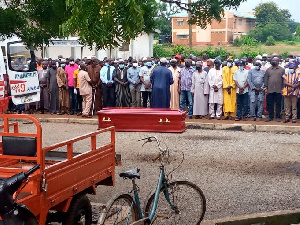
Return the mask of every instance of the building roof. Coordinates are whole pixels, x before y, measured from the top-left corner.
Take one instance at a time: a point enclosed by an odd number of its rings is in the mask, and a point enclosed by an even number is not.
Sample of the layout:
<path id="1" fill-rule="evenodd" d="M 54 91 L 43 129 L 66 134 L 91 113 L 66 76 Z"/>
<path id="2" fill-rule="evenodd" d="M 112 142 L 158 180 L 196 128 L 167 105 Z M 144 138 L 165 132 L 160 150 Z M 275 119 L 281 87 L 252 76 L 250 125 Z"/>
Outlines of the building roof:
<path id="1" fill-rule="evenodd" d="M 255 15 L 253 13 L 247 12 L 234 12 L 234 14 L 237 18 L 238 17 L 249 19 L 256 19 Z"/>
<path id="2" fill-rule="evenodd" d="M 171 18 L 174 17 L 188 17 L 188 13 L 186 11 L 182 11 L 182 12 L 175 14 L 174 14 L 170 16 Z"/>
<path id="3" fill-rule="evenodd" d="M 253 13 L 249 12 L 234 12 L 234 16 L 242 18 L 252 19 L 256 19 L 255 15 Z M 188 13 L 185 11 L 181 11 L 183 12 L 180 12 L 176 14 L 170 16 L 171 18 L 180 17 L 188 17 Z"/>

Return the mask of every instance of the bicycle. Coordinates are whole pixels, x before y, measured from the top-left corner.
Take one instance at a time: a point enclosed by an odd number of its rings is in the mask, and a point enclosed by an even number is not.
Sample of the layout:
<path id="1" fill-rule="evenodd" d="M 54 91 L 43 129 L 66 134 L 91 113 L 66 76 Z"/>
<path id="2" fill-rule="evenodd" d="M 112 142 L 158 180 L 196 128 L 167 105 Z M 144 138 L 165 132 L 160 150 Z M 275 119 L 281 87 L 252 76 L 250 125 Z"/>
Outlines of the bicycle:
<path id="1" fill-rule="evenodd" d="M 155 192 L 151 194 L 147 201 L 143 211 L 141 207 L 139 195 L 139 188 L 134 180 L 140 179 L 139 170 L 138 168 L 128 171 L 120 173 L 120 177 L 131 180 L 133 186 L 132 190 L 126 193 L 119 193 L 108 202 L 104 208 L 98 221 L 98 225 L 139 225 L 162 224 L 166 225 L 170 224 L 179 225 L 199 225 L 203 219 L 206 209 L 206 199 L 201 189 L 196 185 L 188 181 L 177 181 L 169 182 L 168 176 L 180 167 L 184 159 L 184 154 L 180 165 L 168 174 L 165 173 L 165 167 L 162 159 L 169 156 L 168 150 L 161 147 L 160 142 L 156 137 L 151 136 L 146 138 L 140 139 L 145 141 L 143 145 L 149 142 L 156 141 L 160 152 L 156 159 L 159 158 L 161 163 L 158 183 Z"/>

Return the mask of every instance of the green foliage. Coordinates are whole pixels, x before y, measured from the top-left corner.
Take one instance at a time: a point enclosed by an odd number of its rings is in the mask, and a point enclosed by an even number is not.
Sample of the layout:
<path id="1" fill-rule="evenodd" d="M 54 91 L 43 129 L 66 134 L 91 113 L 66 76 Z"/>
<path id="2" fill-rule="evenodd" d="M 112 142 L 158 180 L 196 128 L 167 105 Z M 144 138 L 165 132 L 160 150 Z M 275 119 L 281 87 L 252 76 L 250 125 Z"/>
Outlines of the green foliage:
<path id="1" fill-rule="evenodd" d="M 3 3 L 7 8 L 0 8 L 0 37 L 6 38 L 15 35 L 20 38 L 29 45 L 32 45 L 36 47 L 41 46 L 43 43 L 48 44 L 51 37 L 59 37 L 59 25 L 69 18 L 70 14 L 70 10 L 66 10 L 66 5 L 65 1 L 59 0 L 45 1 L 47 0 L 27 0 L 26 3 L 20 3 L 23 1 L 7 1 Z"/>
<path id="2" fill-rule="evenodd" d="M 175 45 L 172 51 L 174 55 L 175 54 L 182 54 L 186 55 L 186 56 L 191 54 L 192 51 L 189 47 L 181 45 Z"/>
<path id="3" fill-rule="evenodd" d="M 155 58 L 166 57 L 170 57 L 172 54 L 172 52 L 164 48 L 163 46 L 159 44 L 155 44 L 153 47 L 153 55 Z"/>
<path id="4" fill-rule="evenodd" d="M 238 46 L 236 47 L 245 46 L 257 46 L 258 44 L 257 40 L 255 38 L 251 36 L 245 35 L 246 36 L 242 36 L 242 38 L 236 38 L 233 42 L 233 46 Z"/>
<path id="5" fill-rule="evenodd" d="M 255 29 L 250 31 L 248 35 L 253 38 L 257 40 L 262 42 L 266 42 L 268 36 L 273 36 L 276 41 L 291 40 L 292 40 L 293 37 L 292 34 L 287 26 L 282 26 L 275 24 L 268 24 L 263 27 L 258 27 Z"/>
<path id="6" fill-rule="evenodd" d="M 265 43 L 267 47 L 268 46 L 274 46 L 276 44 L 275 41 L 274 37 L 272 36 L 268 36 L 268 37 Z"/>
<path id="7" fill-rule="evenodd" d="M 189 23 L 205 27 L 214 19 L 221 21 L 224 8 L 234 8 L 238 7 L 240 3 L 247 0 L 226 0 L 218 1 L 196 0 L 189 6 L 185 2 L 166 0 L 94 0 L 28 0 L 24 1 L 16 0 L 11 1 L 4 1 L 5 8 L 1 8 L 0 13 L 0 37 L 7 37 L 16 35 L 29 45 L 40 46 L 44 43 L 48 44 L 50 39 L 54 37 L 66 37 L 70 35 L 74 35 L 79 36 L 82 44 L 90 46 L 96 46 L 97 49 L 117 46 L 125 42 L 127 43 L 143 32 L 147 33 L 152 32 L 159 26 L 163 33 L 170 33 L 170 20 L 166 20 L 165 16 L 160 16 L 159 12 L 160 8 L 159 2 L 166 3 L 170 5 L 163 4 L 164 10 L 168 8 L 191 12 L 192 17 Z"/>
<path id="8" fill-rule="evenodd" d="M 288 10 L 284 10 L 280 9 L 279 8 L 274 2 L 265 2 L 267 3 L 262 3 L 258 5 L 258 6 L 254 8 L 256 18 L 257 26 L 259 27 L 263 27 L 269 24 L 276 24 L 282 26 L 287 26 L 288 23 L 291 16 L 290 12 Z"/>
<path id="9" fill-rule="evenodd" d="M 230 9 L 235 8 L 240 5 L 241 2 L 245 2 L 247 0 L 213 0 L 209 1 L 205 0 L 195 0 L 197 1 L 192 1 L 192 3 L 190 7 L 191 13 L 191 18 L 189 21 L 190 24 L 196 24 L 202 28 L 206 28 L 208 24 L 210 24 L 213 19 L 216 19 L 217 21 L 221 21 L 224 13 L 224 8 Z M 185 4 L 185 6 L 183 2 L 180 8 L 183 9 L 187 10 L 190 8 Z M 166 0 L 160 0 L 166 2 L 170 2 L 172 1 Z"/>
<path id="10" fill-rule="evenodd" d="M 282 58 L 284 58 L 284 59 L 288 57 L 290 54 L 287 52 L 285 52 L 281 54 Z"/>
<path id="11" fill-rule="evenodd" d="M 233 41 L 233 46 L 239 47 L 242 46 L 242 40 L 241 39 L 237 37 L 237 39 L 236 37 Z"/>
<path id="12" fill-rule="evenodd" d="M 297 23 L 292 23 L 290 11 L 284 9 L 280 9 L 274 2 L 268 2 L 260 4 L 254 9 L 257 20 L 256 21 L 257 25 L 254 30 L 250 31 L 249 36 L 257 40 L 257 41 L 266 42 L 268 37 L 271 36 L 277 41 L 292 40 L 293 36 L 292 34 L 294 27 Z"/>
<path id="13" fill-rule="evenodd" d="M 300 36 L 300 27 L 299 25 L 296 29 L 296 36 Z"/>
<path id="14" fill-rule="evenodd" d="M 256 39 L 247 35 L 246 35 L 242 37 L 242 45 L 249 46 L 257 46 L 257 44 L 258 44 Z"/>
<path id="15" fill-rule="evenodd" d="M 253 49 L 253 47 L 247 46 L 243 46 L 242 49 L 241 53 L 240 53 L 239 57 L 245 57 L 243 56 L 255 58 L 257 55 L 261 55 L 264 53 L 259 49 Z"/>
<path id="16" fill-rule="evenodd" d="M 290 45 L 295 46 L 296 44 L 296 42 L 294 41 L 285 41 L 284 43 L 288 45 Z"/>

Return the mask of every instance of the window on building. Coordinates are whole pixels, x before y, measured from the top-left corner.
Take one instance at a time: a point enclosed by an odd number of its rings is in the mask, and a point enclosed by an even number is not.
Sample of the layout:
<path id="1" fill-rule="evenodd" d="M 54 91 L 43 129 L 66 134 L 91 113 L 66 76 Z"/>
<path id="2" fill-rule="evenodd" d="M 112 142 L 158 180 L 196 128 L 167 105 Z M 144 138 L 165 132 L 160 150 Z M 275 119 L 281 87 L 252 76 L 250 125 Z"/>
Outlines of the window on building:
<path id="1" fill-rule="evenodd" d="M 238 25 L 240 25 L 241 27 L 243 20 L 241 19 L 238 20 Z"/>
<path id="2" fill-rule="evenodd" d="M 177 34 L 177 39 L 188 39 L 189 37 L 189 35 L 187 34 Z"/>
<path id="3" fill-rule="evenodd" d="M 129 43 L 121 43 L 123 44 L 119 47 L 119 51 L 129 51 Z"/>
<path id="4" fill-rule="evenodd" d="M 179 26 L 183 26 L 184 20 L 182 19 L 177 19 L 177 25 Z"/>
<path id="5" fill-rule="evenodd" d="M 246 20 L 246 25 L 249 27 L 255 27 L 255 21 L 253 20 Z"/>

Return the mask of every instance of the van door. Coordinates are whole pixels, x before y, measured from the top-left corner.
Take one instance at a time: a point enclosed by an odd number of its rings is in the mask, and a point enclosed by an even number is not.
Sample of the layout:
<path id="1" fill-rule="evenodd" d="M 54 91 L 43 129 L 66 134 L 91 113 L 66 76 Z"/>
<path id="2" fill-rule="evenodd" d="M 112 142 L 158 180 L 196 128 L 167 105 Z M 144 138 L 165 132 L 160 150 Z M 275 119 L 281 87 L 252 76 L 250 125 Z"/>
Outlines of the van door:
<path id="1" fill-rule="evenodd" d="M 15 105 L 40 101 L 40 91 L 38 75 L 36 68 L 36 64 L 35 55 L 33 49 L 29 49 L 28 47 L 21 42 L 17 41 L 18 42 L 7 42 L 7 71 L 9 79 L 9 83 L 11 92 L 12 100 Z"/>

